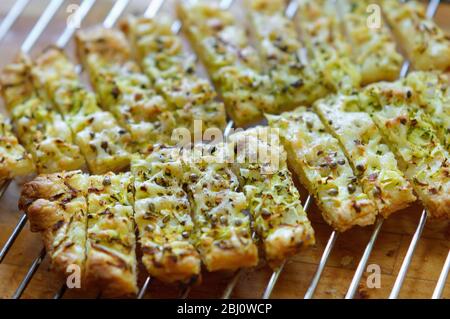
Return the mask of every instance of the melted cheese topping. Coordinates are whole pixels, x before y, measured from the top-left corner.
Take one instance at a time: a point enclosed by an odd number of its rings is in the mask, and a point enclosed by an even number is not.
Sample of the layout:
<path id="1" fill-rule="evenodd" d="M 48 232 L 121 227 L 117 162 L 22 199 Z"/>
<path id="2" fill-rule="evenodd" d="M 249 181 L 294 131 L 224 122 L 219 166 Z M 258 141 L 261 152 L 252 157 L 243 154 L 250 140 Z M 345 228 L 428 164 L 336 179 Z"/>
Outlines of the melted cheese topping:
<path id="1" fill-rule="evenodd" d="M 190 128 L 194 120 L 201 120 L 203 124 L 203 131 L 210 128 L 224 129 L 226 119 L 224 105 L 214 101 L 216 94 L 214 90 L 207 80 L 199 78 L 196 74 L 195 56 L 184 53 L 181 37 L 174 34 L 171 29 L 170 20 L 162 18 L 157 20 L 130 17 L 123 28 L 128 35 L 133 48 L 137 53 L 138 59 L 145 72 L 160 94 L 162 94 L 172 109 L 183 109 L 191 111 L 191 118 L 184 122 L 180 122 L 179 126 Z"/>
<path id="2" fill-rule="evenodd" d="M 30 81 L 30 62 L 24 57 L 15 65 L 6 66 L 1 80 L 3 95 L 10 111 L 12 120 L 20 141 L 32 155 L 34 159 L 38 173 L 50 173 L 68 170 L 73 170 L 81 168 L 86 164 L 78 146 L 73 143 L 71 131 L 60 115 L 56 112 L 44 101 L 37 95 Z M 20 98 L 14 97 L 14 93 L 22 93 Z"/>
<path id="3" fill-rule="evenodd" d="M 313 63 L 318 64 L 319 69 L 323 71 L 324 81 L 336 91 L 348 91 L 359 87 L 361 79 L 359 68 L 350 60 L 351 49 L 342 32 L 340 22 L 336 13 L 337 8 L 334 0 L 300 0 L 297 12 L 296 21 L 301 32 L 302 38 L 305 42 L 310 54 L 313 58 Z"/>
<path id="4" fill-rule="evenodd" d="M 426 17 L 426 8 L 424 4 L 417 1 L 410 1 L 403 3 L 396 1 L 384 1 L 380 1 L 383 7 L 383 11 L 395 34 L 405 50 L 414 67 L 420 70 L 445 70 L 450 67 L 450 39 L 445 33 L 433 20 Z"/>
<path id="5" fill-rule="evenodd" d="M 94 88 L 98 94 L 100 103 L 103 108 L 108 110 L 116 117 L 120 124 L 130 132 L 134 144 L 133 151 L 144 151 L 159 140 L 161 133 L 160 115 L 168 109 L 168 107 L 162 96 L 158 95 L 153 89 L 147 77 L 140 73 L 138 65 L 131 60 L 131 55 L 126 38 L 119 30 L 107 29 L 99 27 L 78 33 L 76 38 L 77 48 L 83 64 L 89 72 L 90 78 Z M 155 139 L 148 138 L 156 134 Z"/>
<path id="6" fill-rule="evenodd" d="M 394 155 L 384 142 L 381 134 L 373 121 L 367 113 L 359 112 L 358 98 L 340 95 L 330 97 L 315 104 L 315 108 L 328 130 L 341 144 L 352 166 L 356 172 L 364 191 L 375 203 L 380 213 L 386 218 L 392 213 L 405 208 L 416 199 L 412 192 L 412 187 L 399 169 Z"/>
<path id="7" fill-rule="evenodd" d="M 248 12 L 252 25 L 252 30 L 258 42 L 259 51 L 262 59 L 267 67 L 266 70 L 270 76 L 270 82 L 271 94 L 276 97 L 276 102 L 272 108 L 264 109 L 265 112 L 277 114 L 285 110 L 292 109 L 299 105 L 309 105 L 317 99 L 327 94 L 329 90 L 326 86 L 331 84 L 325 81 L 326 76 L 323 76 L 322 70 L 318 69 L 319 65 L 315 62 L 305 63 L 300 56 L 300 51 L 303 49 L 301 45 L 293 22 L 286 17 L 284 13 L 285 7 L 284 1 L 279 0 L 275 1 L 265 0 L 248 0 L 247 5 L 249 8 Z"/>
<path id="8" fill-rule="evenodd" d="M 134 224 L 133 213 L 133 180 L 130 173 L 116 175 L 109 173 L 102 176 L 90 176 L 88 190 L 88 212 L 86 254 L 86 279 L 88 286 L 99 288 L 103 295 L 111 297 L 133 294 L 137 292 L 137 272 L 136 265 Z"/>
<path id="9" fill-rule="evenodd" d="M 35 169 L 35 167 L 31 156 L 18 141 L 12 132 L 12 128 L 10 122 L 0 113 L 0 184 L 7 179 L 16 177 L 17 176 L 24 176 L 32 173 Z"/>
<path id="10" fill-rule="evenodd" d="M 248 205 L 244 193 L 240 192 L 238 178 L 233 171 L 231 165 L 225 161 L 223 157 L 219 155 L 219 146 L 204 146 L 199 148 L 192 154 L 184 157 L 184 180 L 187 186 L 191 200 L 196 234 L 196 246 L 208 271 L 227 270 L 234 270 L 239 268 L 256 266 L 258 259 L 257 246 L 253 243 L 250 232 L 250 219 L 248 215 Z"/>
<path id="11" fill-rule="evenodd" d="M 262 119 L 261 110 L 273 108 L 273 99 L 271 95 L 271 81 L 268 77 L 261 74 L 261 63 L 256 52 L 249 44 L 249 40 L 245 32 L 230 13 L 220 9 L 217 2 L 207 1 L 198 1 L 194 2 L 178 2 L 178 14 L 191 43 L 197 54 L 204 63 L 216 87 L 222 95 L 227 111 L 238 126 L 257 122 Z"/>
<path id="12" fill-rule="evenodd" d="M 428 115 L 421 109 L 409 106 L 410 100 L 413 101 L 412 89 L 397 83 L 381 83 L 367 88 L 360 95 L 362 109 L 371 113 L 372 117 L 382 133 L 391 149 L 396 155 L 406 176 L 412 181 L 415 191 L 431 215 L 435 217 L 448 217 L 450 212 L 450 187 L 448 153 L 440 143 Z"/>
<path id="13" fill-rule="evenodd" d="M 200 276 L 201 266 L 201 259 L 194 246 L 195 240 L 194 224 L 191 218 L 191 208 L 188 196 L 183 189 L 183 166 L 178 149 L 163 148 L 154 150 L 147 158 L 137 157 L 133 159 L 131 169 L 135 179 L 135 219 L 139 233 L 139 239 L 143 254 L 143 262 L 150 275 L 166 282 L 181 282 L 188 283 Z"/>
<path id="14" fill-rule="evenodd" d="M 308 189 L 309 193 L 315 197 L 325 220 L 339 231 L 344 231 L 355 225 L 365 226 L 373 223 L 377 214 L 373 201 L 362 191 L 361 186 L 339 145 L 339 141 L 326 132 L 325 128 L 316 114 L 301 107 L 292 112 L 285 113 L 280 116 L 267 116 L 270 126 L 279 129 L 282 141 L 288 153 L 288 159 L 303 185 Z"/>
<path id="15" fill-rule="evenodd" d="M 300 248 L 314 244 L 314 232 L 300 202 L 300 196 L 287 167 L 286 154 L 279 140 L 278 134 L 272 129 L 264 127 L 259 127 L 231 135 L 229 146 L 237 160 L 235 171 L 240 178 L 242 187 L 247 199 L 254 223 L 254 227 L 258 236 L 264 243 L 265 257 L 272 266 L 277 266 L 288 257 L 298 252 Z"/>
<path id="16" fill-rule="evenodd" d="M 450 98 L 449 79 L 447 75 L 433 72 L 412 72 L 407 77 L 404 83 L 412 88 L 414 96 L 417 101 L 414 103 L 409 103 L 409 105 L 425 110 L 441 142 L 449 153 L 450 149 Z"/>
<path id="17" fill-rule="evenodd" d="M 377 14 L 374 12 L 367 12 L 368 7 L 372 2 L 368 0 L 343 0 L 341 8 L 343 15 L 343 22 L 352 45 L 353 51 L 353 57 L 355 64 L 360 66 L 360 69 L 363 85 L 384 80 L 388 81 L 392 81 L 398 78 L 403 60 L 400 54 L 396 52 L 396 45 L 388 27 L 384 22 L 380 15 L 380 21 L 381 25 L 379 27 L 369 28 L 368 24 L 371 15 Z M 389 1 L 393 3 L 398 1 Z"/>
<path id="18" fill-rule="evenodd" d="M 75 140 L 86 160 L 90 171 L 95 174 L 100 174 L 112 171 L 120 171 L 127 167 L 131 161 L 128 149 L 131 142 L 131 136 L 117 122 L 110 112 L 101 111 L 96 102 L 96 96 L 82 86 L 75 71 L 75 67 L 62 52 L 56 49 L 50 49 L 38 58 L 33 70 L 35 81 L 40 88 L 45 91 L 48 97 L 58 108 L 63 115 L 65 120 L 69 125 L 74 135 Z"/>

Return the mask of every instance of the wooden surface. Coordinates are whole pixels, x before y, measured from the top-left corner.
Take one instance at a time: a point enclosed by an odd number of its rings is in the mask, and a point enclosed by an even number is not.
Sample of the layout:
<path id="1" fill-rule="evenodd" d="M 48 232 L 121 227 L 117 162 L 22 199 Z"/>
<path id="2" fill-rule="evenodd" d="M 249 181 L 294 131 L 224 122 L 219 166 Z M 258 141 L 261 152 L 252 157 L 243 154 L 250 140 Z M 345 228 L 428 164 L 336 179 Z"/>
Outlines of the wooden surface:
<path id="1" fill-rule="evenodd" d="M 390 292 L 420 217 L 421 209 L 420 204 L 393 216 L 384 224 L 368 264 L 378 264 L 381 269 L 381 287 L 377 289 L 369 289 L 366 285 L 367 272 L 361 281 L 356 298 L 386 298 Z M 446 221 L 428 221 L 400 294 L 400 298 L 430 298 L 450 247 L 450 223 Z M 372 227 L 354 229 L 340 236 L 333 250 L 316 291 L 315 298 L 343 298 L 347 290 L 366 244 L 372 232 Z M 317 245 L 313 248 L 299 254 L 288 262 L 273 292 L 272 298 L 303 298 L 313 275 L 331 232 L 330 228 L 323 221 L 316 208 L 312 207 L 310 215 L 316 233 Z M 0 267 L 0 298 L 9 298 L 14 292 L 34 259 L 38 255 L 42 245 L 39 235 L 31 233 L 27 225 Z M 7 37 L 0 43 L 1 51 L 0 67 L 11 61 L 17 52 L 23 40 L 48 2 L 47 0 L 31 1 L 31 3 Z M 19 186 L 14 181 L 0 202 L 0 248 L 6 240 L 16 224 L 21 213 L 17 209 Z M 63 282 L 50 271 L 47 257 L 23 294 L 23 298 L 51 298 Z M 272 272 L 268 267 L 262 266 L 248 272 L 241 278 L 232 297 L 241 298 L 260 298 Z M 231 274 L 205 274 L 202 284 L 193 288 L 189 296 L 193 298 L 207 298 L 220 297 Z M 65 3 L 32 52 L 38 52 L 47 45 L 55 41 L 64 28 L 67 17 L 66 8 L 69 3 L 78 3 L 72 0 Z M 98 1 L 83 23 L 83 27 L 88 26 L 100 21 L 105 17 L 111 6 L 111 1 Z M 177 297 L 180 291 L 179 287 L 172 287 L 154 282 L 150 286 L 146 297 Z M 450 5 L 441 5 L 435 19 L 445 30 L 450 31 Z M 135 0 L 127 7 L 127 12 L 140 13 L 144 12 L 148 2 Z M 92 297 L 94 296 L 73 289 L 65 294 L 66 298 Z M 0 19 L 2 19 L 14 0 L 2 0 L 0 4 Z M 450 279 L 444 292 L 444 298 L 450 298 Z M 166 1 L 163 11 L 170 12 L 171 1 Z M 146 277 L 145 271 L 140 271 L 141 281 Z M 73 48 L 69 47 L 68 51 L 72 56 Z M 239 13 L 238 4 L 233 7 Z"/>

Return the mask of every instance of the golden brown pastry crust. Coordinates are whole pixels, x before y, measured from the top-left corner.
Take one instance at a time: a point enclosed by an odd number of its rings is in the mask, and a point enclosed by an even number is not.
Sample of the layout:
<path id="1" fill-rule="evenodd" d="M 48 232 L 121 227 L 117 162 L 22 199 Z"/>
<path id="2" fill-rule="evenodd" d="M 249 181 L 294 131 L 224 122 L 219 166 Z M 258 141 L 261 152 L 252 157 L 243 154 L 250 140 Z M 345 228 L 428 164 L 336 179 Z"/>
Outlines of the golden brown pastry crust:
<path id="1" fill-rule="evenodd" d="M 30 220 L 31 230 L 42 234 L 45 247 L 47 252 L 51 259 L 52 267 L 57 271 L 63 274 L 67 274 L 67 267 L 71 265 L 75 265 L 79 266 L 82 273 L 84 272 L 85 253 L 86 221 L 87 203 L 85 197 L 87 189 L 87 176 L 79 171 L 53 174 L 47 175 L 40 175 L 34 180 L 24 185 L 21 194 L 19 202 L 19 208 L 25 212 Z"/>

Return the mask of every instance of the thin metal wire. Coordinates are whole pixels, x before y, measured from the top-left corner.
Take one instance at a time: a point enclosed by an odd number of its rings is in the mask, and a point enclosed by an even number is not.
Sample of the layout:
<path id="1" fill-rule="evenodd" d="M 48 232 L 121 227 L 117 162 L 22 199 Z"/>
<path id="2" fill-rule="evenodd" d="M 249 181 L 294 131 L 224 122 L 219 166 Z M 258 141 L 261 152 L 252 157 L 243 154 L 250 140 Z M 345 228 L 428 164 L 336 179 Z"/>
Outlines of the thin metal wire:
<path id="1" fill-rule="evenodd" d="M 145 281 L 139 292 L 138 291 L 137 299 L 142 299 L 144 296 L 151 281 L 151 278 L 152 277 L 148 276 Z"/>
<path id="2" fill-rule="evenodd" d="M 128 5 L 130 1 L 131 0 L 117 0 L 106 18 L 103 23 L 103 27 L 106 28 L 111 28 L 113 27 Z"/>
<path id="3" fill-rule="evenodd" d="M 369 258 L 373 249 L 373 247 L 376 241 L 384 221 L 384 219 L 380 217 L 377 221 L 375 228 L 367 245 L 364 251 L 363 255 L 357 268 L 346 295 L 344 299 L 353 299 L 358 287 L 360 281 L 366 267 Z"/>
<path id="4" fill-rule="evenodd" d="M 19 299 L 28 285 L 32 278 L 35 273 L 39 267 L 45 257 L 46 253 L 45 248 L 42 248 L 42 249 L 39 255 L 33 262 L 28 271 L 26 275 L 15 292 L 12 297 L 12 299 Z"/>
<path id="5" fill-rule="evenodd" d="M 402 265 L 398 274 L 392 290 L 389 296 L 389 299 L 397 299 L 399 294 L 408 270 L 422 233 L 429 213 L 424 209 L 421 216 L 419 223 L 413 237 L 404 260 L 403 259 Z M 440 0 L 430 0 L 427 10 L 427 18 L 432 19 L 436 13 L 440 3 Z M 409 65 L 409 60 L 403 66 L 401 75 L 402 77 L 406 76 Z M 406 70 L 406 72 L 402 71 Z"/>
<path id="6" fill-rule="evenodd" d="M 12 233 L 4 245 L 1 251 L 0 252 L 0 263 L 3 261 L 6 255 L 14 243 L 16 239 L 25 225 L 27 221 L 27 215 L 24 213 L 19 220 L 17 224 Z"/>
<path id="7" fill-rule="evenodd" d="M 190 292 L 192 288 L 192 286 L 190 285 L 186 285 L 184 288 L 183 286 L 179 299 L 187 299 Z"/>
<path id="8" fill-rule="evenodd" d="M 58 300 L 56 299 L 61 299 L 67 290 L 67 285 L 64 283 L 57 292 L 54 296 L 53 299 Z"/>
<path id="9" fill-rule="evenodd" d="M 25 8 L 30 0 L 19 0 L 15 2 L 13 6 L 8 13 L 6 17 L 5 17 L 0 25 L 0 41 L 4 38 L 12 26 L 18 18 Z"/>
<path id="10" fill-rule="evenodd" d="M 56 47 L 62 48 L 66 46 L 72 37 L 75 32 L 80 26 L 82 21 L 86 16 L 94 5 L 96 0 L 85 0 L 76 11 L 73 17 L 74 20 L 73 23 L 68 23 L 64 31 L 61 35 L 56 42 Z"/>
<path id="11" fill-rule="evenodd" d="M 389 296 L 389 299 L 397 299 L 405 278 L 414 253 L 424 228 L 427 218 L 427 214 L 426 210 L 423 210 L 418 226 L 415 232 L 399 272 L 395 282 L 392 290 Z"/>
<path id="12" fill-rule="evenodd" d="M 432 299 L 439 299 L 441 298 L 443 293 L 450 268 L 450 251 L 449 254 L 448 254 L 444 265 L 440 275 L 436 286 L 432 296 Z"/>
<path id="13" fill-rule="evenodd" d="M 238 270 L 237 270 L 227 285 L 222 296 L 222 299 L 230 299 L 232 293 L 236 285 L 243 274 L 244 274 L 245 270 L 246 269 L 242 268 Z"/>
<path id="14" fill-rule="evenodd" d="M 11 179 L 4 181 L 2 185 L 1 184 L 0 195 L 0 199 L 2 198 L 12 181 Z"/>
<path id="15" fill-rule="evenodd" d="M 153 0 L 155 1 L 151 1 L 150 5 L 149 5 L 144 13 L 144 17 L 149 18 L 154 18 L 164 4 L 164 0 Z"/>
<path id="16" fill-rule="evenodd" d="M 319 282 L 324 269 L 330 254 L 335 244 L 336 240 L 338 236 L 338 232 L 337 231 L 333 231 L 328 241 L 324 251 L 320 260 L 315 274 L 305 294 L 304 299 L 312 299 L 313 296 Z"/>
<path id="17" fill-rule="evenodd" d="M 52 0 L 43 13 L 24 42 L 21 47 L 21 51 L 25 53 L 29 53 L 33 46 L 49 23 L 58 10 L 61 6 L 65 0 Z"/>

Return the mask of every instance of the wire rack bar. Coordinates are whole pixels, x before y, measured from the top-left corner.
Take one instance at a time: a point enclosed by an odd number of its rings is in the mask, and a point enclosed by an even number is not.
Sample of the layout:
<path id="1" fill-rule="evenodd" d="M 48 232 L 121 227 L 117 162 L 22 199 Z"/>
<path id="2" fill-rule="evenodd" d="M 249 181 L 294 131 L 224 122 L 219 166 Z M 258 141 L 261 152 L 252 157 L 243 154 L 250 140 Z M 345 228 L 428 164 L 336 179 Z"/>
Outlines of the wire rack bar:
<path id="1" fill-rule="evenodd" d="M 0 41 L 4 38 L 12 26 L 18 18 L 22 12 L 23 12 L 29 1 L 30 0 L 19 0 L 14 3 L 14 4 L 0 25 Z"/>
<path id="2" fill-rule="evenodd" d="M 398 274 L 392 290 L 389 296 L 389 299 L 397 299 L 399 294 L 411 262 L 419 241 L 425 225 L 428 215 L 427 211 L 424 209 L 422 212 L 420 220 L 408 249 L 407 253 L 404 260 L 403 259 L 402 265 Z M 427 13 L 427 18 L 432 19 L 436 13 L 439 7 L 440 0 L 431 0 L 428 5 L 426 15 Z M 403 77 L 407 74 L 402 74 Z M 408 64 L 409 67 L 409 61 Z"/>
<path id="3" fill-rule="evenodd" d="M 130 1 L 131 0 L 117 0 L 106 18 L 103 23 L 103 27 L 107 28 L 111 28 L 113 27 L 128 5 Z"/>
<path id="4" fill-rule="evenodd" d="M 39 255 L 33 262 L 28 271 L 26 275 L 15 292 L 12 297 L 12 299 L 19 299 L 28 285 L 37 270 L 45 257 L 46 253 L 45 248 L 42 248 L 42 249 Z"/>
<path id="5" fill-rule="evenodd" d="M 450 267 L 450 251 L 447 256 L 446 260 L 434 291 L 432 297 L 432 299 L 440 299 L 444 290 L 447 278 L 449 273 Z"/>
<path id="6" fill-rule="evenodd" d="M 308 288 L 305 294 L 304 299 L 312 299 L 326 264 L 330 254 L 334 246 L 338 236 L 338 232 L 334 231 L 333 231 L 330 236 L 326 246 L 320 260 L 315 274 L 314 275 L 309 287 Z"/>
<path id="7" fill-rule="evenodd" d="M 96 0 L 85 0 L 76 11 L 74 15 L 74 20 L 72 24 L 68 23 L 64 31 L 61 35 L 56 42 L 56 47 L 62 48 L 66 46 L 72 37 L 76 30 L 81 24 L 82 21 L 86 16 L 94 5 Z"/>
<path id="8" fill-rule="evenodd" d="M 9 186 L 12 181 L 13 180 L 9 179 L 5 181 L 4 181 L 0 188 L 0 199 L 2 198 Z"/>
<path id="9" fill-rule="evenodd" d="M 392 290 L 389 296 L 389 299 L 394 299 L 398 298 L 398 296 L 410 265 L 413 256 L 427 220 L 427 214 L 426 210 L 423 210 L 418 226 L 415 232 L 399 272 L 395 282 Z"/>
<path id="10" fill-rule="evenodd" d="M 149 18 L 154 18 L 164 4 L 164 0 L 153 0 L 155 1 L 151 1 L 144 13 L 144 17 Z"/>
<path id="11" fill-rule="evenodd" d="M 139 291 L 137 297 L 137 299 L 143 299 L 144 296 L 151 281 L 151 277 L 149 276 L 148 276 L 145 281 L 143 285 Z"/>
<path id="12" fill-rule="evenodd" d="M 65 282 L 59 289 L 55 295 L 54 295 L 53 299 L 57 300 L 62 298 L 67 290 L 67 286 Z"/>
<path id="13" fill-rule="evenodd" d="M 48 25 L 51 20 L 61 6 L 65 0 L 52 0 L 46 8 L 45 10 L 22 45 L 20 50 L 25 53 L 29 53 L 32 48 L 44 30 Z"/>
<path id="14" fill-rule="evenodd" d="M 378 218 L 375 228 L 367 245 L 364 251 L 363 255 L 357 268 L 346 295 L 344 299 L 353 299 L 358 287 L 360 281 L 366 267 L 369 258 L 373 249 L 373 247 L 376 241 L 384 221 L 384 218 Z"/>
<path id="15" fill-rule="evenodd" d="M 28 219 L 26 214 L 24 213 L 20 218 L 12 233 L 4 245 L 1 251 L 0 252 L 0 263 L 3 261 L 6 255 L 14 243 L 16 239 L 25 225 Z"/>

